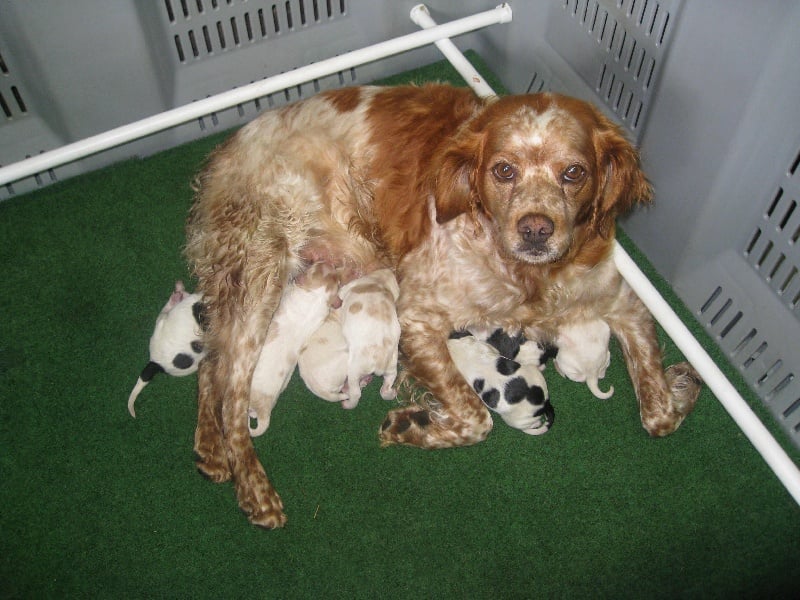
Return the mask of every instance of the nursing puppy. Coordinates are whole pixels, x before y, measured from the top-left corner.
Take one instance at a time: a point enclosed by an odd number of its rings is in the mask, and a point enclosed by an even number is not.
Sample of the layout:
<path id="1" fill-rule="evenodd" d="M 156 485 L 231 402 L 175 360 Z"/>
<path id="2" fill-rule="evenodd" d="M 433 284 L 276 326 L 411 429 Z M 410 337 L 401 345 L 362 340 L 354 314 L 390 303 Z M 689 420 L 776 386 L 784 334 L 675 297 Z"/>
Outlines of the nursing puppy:
<path id="1" fill-rule="evenodd" d="M 397 280 L 390 269 L 380 269 L 342 286 L 340 293 L 342 304 L 341 313 L 342 331 L 348 347 L 348 365 L 347 369 L 348 397 L 342 404 L 344 408 L 354 409 L 361 398 L 361 382 L 372 375 L 383 376 L 383 382 L 380 392 L 382 398 L 389 400 L 396 397 L 396 391 L 393 387 L 397 374 L 398 364 L 398 345 L 400 337 L 400 326 L 395 305 L 399 292 Z"/>
<path id="2" fill-rule="evenodd" d="M 613 384 L 606 393 L 599 389 L 599 380 L 603 378 L 610 363 L 610 353 L 609 349 L 610 327 L 603 321 L 597 319 L 564 325 L 560 330 L 556 342 L 558 352 L 554 360 L 555 369 L 563 376 L 577 382 L 585 382 L 593 395 L 600 399 L 610 398 L 614 392 Z"/>
<path id="3" fill-rule="evenodd" d="M 518 345 L 513 352 L 518 358 L 522 357 L 530 361 L 524 364 L 502 355 L 496 345 L 481 340 L 466 332 L 453 333 L 447 343 L 450 355 L 461 373 L 489 409 L 500 415 L 507 424 L 528 434 L 539 435 L 548 432 L 554 420 L 554 409 L 550 403 L 546 383 L 540 368 L 539 358 L 543 352 L 531 352 L 533 347 L 539 348 L 535 342 L 527 342 L 528 346 L 522 353 Z"/>
<path id="4" fill-rule="evenodd" d="M 262 435 L 269 426 L 271 414 L 279 396 L 286 388 L 297 364 L 300 351 L 327 317 L 331 308 L 342 304 L 338 296 L 339 281 L 334 268 L 318 262 L 311 267 L 291 285 L 287 287 L 279 307 L 272 320 L 252 378 L 248 415 L 250 419 L 249 432 L 252 437 Z"/>
<path id="5" fill-rule="evenodd" d="M 348 399 L 347 388 L 348 352 L 348 344 L 342 332 L 341 315 L 341 309 L 333 309 L 320 327 L 314 332 L 306 345 L 301 349 L 298 361 L 298 367 L 299 373 L 307 388 L 318 397 L 331 402 L 341 402 Z"/>

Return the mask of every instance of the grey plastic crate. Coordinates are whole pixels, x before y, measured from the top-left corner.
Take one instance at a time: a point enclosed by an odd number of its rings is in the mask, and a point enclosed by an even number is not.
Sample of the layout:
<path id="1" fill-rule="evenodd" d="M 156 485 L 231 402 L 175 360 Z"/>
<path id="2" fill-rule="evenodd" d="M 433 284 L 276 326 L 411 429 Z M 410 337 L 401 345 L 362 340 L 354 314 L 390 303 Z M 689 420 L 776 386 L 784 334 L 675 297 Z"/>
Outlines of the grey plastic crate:
<path id="1" fill-rule="evenodd" d="M 513 93 L 556 90 L 594 101 L 625 126 L 642 148 L 645 166 L 656 188 L 656 204 L 625 219 L 622 225 L 731 359 L 796 444 L 800 445 L 800 207 L 800 68 L 800 4 L 793 0 L 754 3 L 750 0 L 513 0 L 513 21 L 454 39 L 460 49 L 474 48 Z M 5 164 L 147 116 L 325 58 L 417 30 L 407 17 L 414 0 L 190 0 L 31 2 L 0 3 L 0 164 Z M 362 83 L 442 58 L 433 46 L 362 66 L 220 112 L 120 148 L 0 188 L 0 200 L 128 156 L 142 155 L 246 122 L 263 110 L 333 87 Z M 496 0 L 430 0 L 427 4 L 435 20 L 443 22 L 496 6 Z"/>

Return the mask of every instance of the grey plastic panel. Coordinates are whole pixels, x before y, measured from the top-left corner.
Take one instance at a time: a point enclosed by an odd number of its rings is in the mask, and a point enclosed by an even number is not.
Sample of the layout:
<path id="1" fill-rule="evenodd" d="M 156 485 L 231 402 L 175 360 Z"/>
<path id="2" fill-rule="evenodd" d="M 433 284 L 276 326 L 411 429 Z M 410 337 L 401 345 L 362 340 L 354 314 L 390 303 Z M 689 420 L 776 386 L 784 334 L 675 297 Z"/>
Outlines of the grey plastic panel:
<path id="1" fill-rule="evenodd" d="M 795 62 L 800 53 L 800 5 L 795 2 L 770 2 L 753 11 L 748 2 L 686 3 L 643 141 L 647 169 L 657 189 L 656 206 L 625 221 L 623 226 L 667 278 L 797 445 L 800 441 L 800 256 L 797 243 L 800 238 L 800 175 L 797 171 L 800 143 L 800 73 Z"/>
<path id="2" fill-rule="evenodd" d="M 564 2 L 561 11 L 552 11 L 546 36 L 550 44 L 584 80 L 622 123 L 624 123 L 637 139 L 643 128 L 664 60 L 664 55 L 678 16 L 681 2 L 666 0 L 625 0 L 614 3 L 602 3 L 596 0 L 569 0 Z"/>

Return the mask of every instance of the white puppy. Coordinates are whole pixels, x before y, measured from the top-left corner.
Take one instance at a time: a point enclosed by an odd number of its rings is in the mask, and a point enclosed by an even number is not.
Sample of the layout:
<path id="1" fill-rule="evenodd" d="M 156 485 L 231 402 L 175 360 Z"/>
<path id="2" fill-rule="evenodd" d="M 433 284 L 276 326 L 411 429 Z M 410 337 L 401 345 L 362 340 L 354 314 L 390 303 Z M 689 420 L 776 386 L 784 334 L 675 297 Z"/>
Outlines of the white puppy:
<path id="1" fill-rule="evenodd" d="M 314 332 L 306 345 L 301 349 L 298 361 L 298 368 L 300 375 L 309 390 L 317 396 L 325 400 L 335 402 L 345 401 L 348 397 L 347 390 L 348 348 L 347 342 L 343 335 L 341 321 L 341 309 L 332 309 L 323 324 Z"/>
<path id="2" fill-rule="evenodd" d="M 279 306 L 273 317 L 252 378 L 249 408 L 248 412 L 250 435 L 255 437 L 264 433 L 269 425 L 272 410 L 279 396 L 286 388 L 297 364 L 301 349 L 325 320 L 331 308 L 342 304 L 338 296 L 339 281 L 334 269 L 322 263 L 315 263 L 292 284 L 286 287 Z"/>
<path id="3" fill-rule="evenodd" d="M 577 382 L 585 382 L 594 396 L 601 399 L 606 399 L 612 397 L 614 390 L 612 385 L 607 392 L 602 392 L 599 388 L 599 380 L 603 378 L 610 363 L 609 341 L 610 337 L 610 327 L 603 321 L 598 319 L 571 324 L 561 328 L 556 342 L 558 349 L 554 362 L 557 371 L 563 376 Z"/>
<path id="4" fill-rule="evenodd" d="M 399 295 L 399 286 L 391 269 L 380 269 L 342 286 L 340 294 L 342 300 L 341 315 L 342 332 L 348 346 L 348 365 L 347 372 L 348 398 L 342 402 L 343 408 L 355 408 L 360 400 L 362 381 L 374 374 L 383 377 L 383 383 L 380 391 L 382 398 L 389 400 L 396 397 L 396 391 L 392 387 L 397 376 L 398 346 L 400 334 L 400 326 L 396 310 L 396 301 Z"/>
<path id="5" fill-rule="evenodd" d="M 467 333 L 460 332 L 452 335 L 448 342 L 449 353 L 459 370 L 488 408 L 500 415 L 507 424 L 528 434 L 539 435 L 548 432 L 554 420 L 554 410 L 550 402 L 545 380 L 540 368 L 541 349 L 532 341 L 524 342 L 521 347 L 517 344 L 513 352 L 517 356 L 517 360 L 502 356 L 495 344 L 481 340 Z"/>

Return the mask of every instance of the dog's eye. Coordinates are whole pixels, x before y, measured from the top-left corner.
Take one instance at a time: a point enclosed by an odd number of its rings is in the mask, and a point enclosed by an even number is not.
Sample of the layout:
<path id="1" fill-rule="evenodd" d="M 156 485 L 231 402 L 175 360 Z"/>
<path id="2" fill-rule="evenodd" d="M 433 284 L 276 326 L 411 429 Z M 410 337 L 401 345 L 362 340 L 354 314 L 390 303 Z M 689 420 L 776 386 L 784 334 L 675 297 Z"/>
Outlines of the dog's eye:
<path id="1" fill-rule="evenodd" d="M 499 179 L 504 180 L 511 180 L 515 178 L 516 174 L 515 168 L 511 165 L 505 162 L 500 162 L 493 167 L 492 171 L 495 176 Z"/>
<path id="2" fill-rule="evenodd" d="M 569 166 L 562 174 L 562 178 L 565 182 L 572 183 L 577 182 L 583 178 L 586 172 L 584 168 L 577 164 Z"/>

